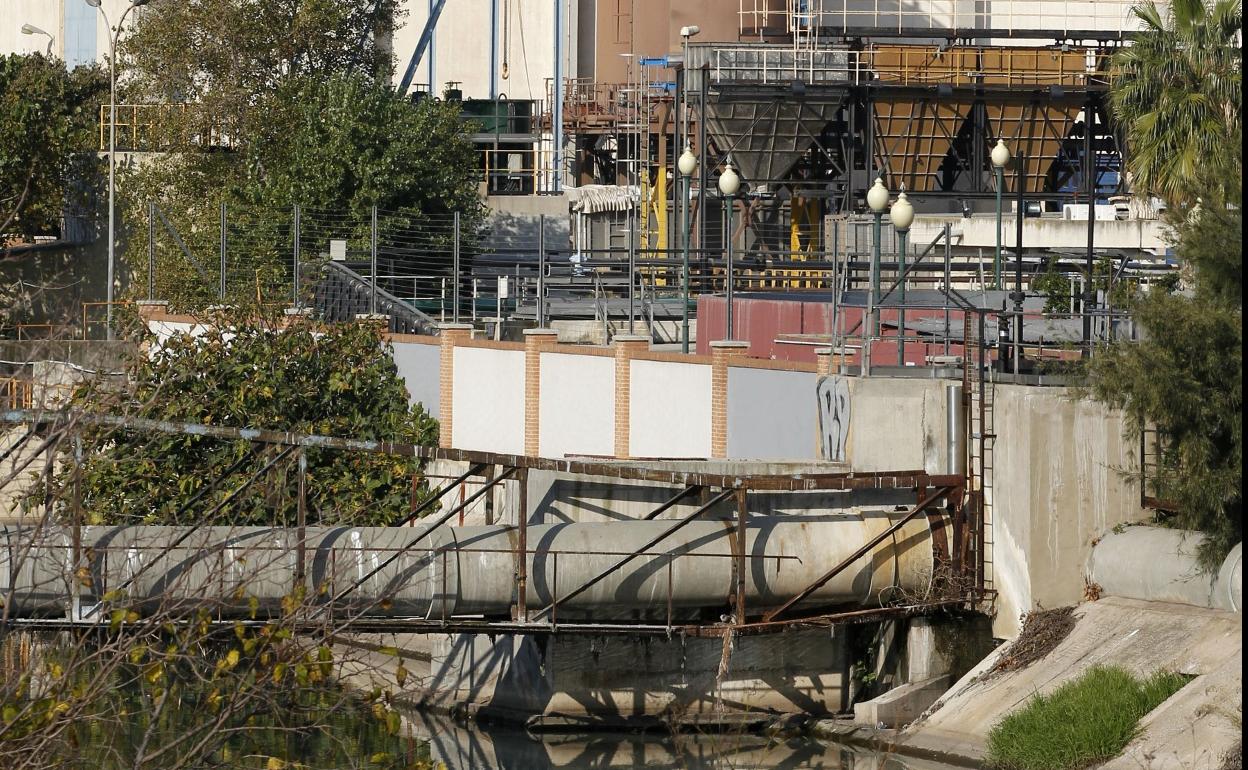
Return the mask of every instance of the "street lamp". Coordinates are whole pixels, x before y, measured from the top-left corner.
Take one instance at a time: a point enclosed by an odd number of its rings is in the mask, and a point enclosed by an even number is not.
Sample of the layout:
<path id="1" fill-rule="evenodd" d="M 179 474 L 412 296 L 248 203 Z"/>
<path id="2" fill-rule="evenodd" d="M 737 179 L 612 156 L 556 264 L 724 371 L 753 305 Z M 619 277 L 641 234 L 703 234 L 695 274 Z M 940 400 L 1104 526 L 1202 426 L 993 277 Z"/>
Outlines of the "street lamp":
<path id="1" fill-rule="evenodd" d="M 732 211 L 733 201 L 740 187 L 740 179 L 731 164 L 731 160 L 726 160 L 726 168 L 721 174 L 718 181 L 718 188 L 725 201 L 725 214 L 726 270 L 726 297 L 727 301 L 726 316 L 726 339 L 733 339 L 733 250 Z"/>
<path id="2" fill-rule="evenodd" d="M 1002 282 L 1002 200 L 1004 181 L 1004 169 L 1011 159 L 1011 154 L 1003 140 L 999 138 L 997 144 L 991 151 L 990 158 L 995 171 L 996 186 L 996 244 L 994 262 L 994 289 L 999 289 Z"/>
<path id="3" fill-rule="evenodd" d="M 862 355 L 862 374 L 869 374 L 871 357 L 871 340 L 878 332 L 878 324 L 875 307 L 879 299 L 879 270 L 882 230 L 881 224 L 883 214 L 888 207 L 889 192 L 883 183 L 882 177 L 877 177 L 874 184 L 868 191 L 866 197 L 868 206 L 872 212 L 874 221 L 873 226 L 872 251 L 869 273 L 866 331 Z"/>
<path id="4" fill-rule="evenodd" d="M 108 236 L 106 306 L 106 335 L 109 340 L 113 339 L 113 306 L 114 296 L 116 227 L 115 216 L 115 137 L 116 115 L 116 48 L 119 41 L 119 36 L 126 17 L 133 9 L 148 4 L 151 0 L 130 0 L 117 25 L 109 39 L 109 70 L 110 76 L 109 135 Z M 112 28 L 100 0 L 84 0 L 86 4 L 99 10 L 107 28 Z"/>
<path id="5" fill-rule="evenodd" d="M 27 35 L 43 35 L 48 37 L 47 51 L 45 55 L 50 58 L 52 55 L 52 51 L 54 40 L 54 36 L 42 29 L 33 25 L 26 23 L 21 26 L 21 33 Z"/>
<path id="6" fill-rule="evenodd" d="M 683 252 L 682 263 L 682 353 L 689 354 L 689 300 L 690 278 L 690 219 L 689 212 L 691 201 L 691 187 L 692 175 L 697 167 L 697 158 L 687 144 L 684 151 L 678 159 L 677 166 L 680 176 L 684 181 L 684 185 L 678 191 L 678 203 L 681 213 L 681 232 Z"/>
<path id="7" fill-rule="evenodd" d="M 898 279 L 898 287 L 901 307 L 899 311 L 898 322 L 898 347 L 897 358 L 899 367 L 903 367 L 905 363 L 904 356 L 904 338 L 906 313 L 904 308 L 905 298 L 906 237 L 915 215 L 914 207 L 907 198 L 903 184 L 902 189 L 897 200 L 891 208 L 890 218 L 898 236 L 898 252 L 899 256 Z"/>

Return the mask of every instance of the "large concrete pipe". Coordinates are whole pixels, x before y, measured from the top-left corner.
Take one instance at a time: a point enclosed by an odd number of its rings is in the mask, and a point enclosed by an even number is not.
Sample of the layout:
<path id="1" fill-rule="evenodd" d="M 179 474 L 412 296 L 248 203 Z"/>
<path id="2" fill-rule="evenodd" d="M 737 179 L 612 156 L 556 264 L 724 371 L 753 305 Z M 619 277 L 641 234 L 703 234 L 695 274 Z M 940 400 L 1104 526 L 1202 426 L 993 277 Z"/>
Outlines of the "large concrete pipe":
<path id="1" fill-rule="evenodd" d="M 201 604 L 225 616 L 275 610 L 296 585 L 299 550 L 297 529 L 204 527 L 189 533 L 184 527 L 84 527 L 81 542 L 88 572 L 74 574 L 72 534 L 68 529 L 0 529 L 0 597 L 9 602 L 9 616 L 62 614 L 76 593 L 86 606 L 119 589 L 148 612 L 175 605 Z M 378 615 L 440 617 L 508 614 L 516 600 L 516 527 L 442 527 L 430 533 L 414 549 L 405 547 L 422 532 L 417 528 L 306 528 L 304 548 L 308 584 L 323 588 L 321 602 L 358 583 L 334 610 L 356 608 Z M 670 602 L 673 608 L 722 607 L 735 595 L 734 548 L 737 539 L 731 521 L 701 521 L 688 524 L 561 606 L 559 611 L 608 617 L 637 612 L 663 613 Z M 867 541 L 886 530 L 899 514 L 881 512 L 804 517 L 751 516 L 746 535 L 747 574 L 745 584 L 747 606 L 758 609 L 777 605 L 809 585 Z M 605 523 L 538 525 L 528 527 L 528 605 L 537 609 L 569 594 L 661 535 L 672 521 L 625 521 Z M 809 605 L 875 605 L 903 591 L 922 596 L 930 586 L 935 560 L 929 523 L 919 516 L 811 595 Z"/>
<path id="2" fill-rule="evenodd" d="M 610 571 L 629 554 L 641 550 L 672 525 L 670 521 L 625 522 L 542 525 L 528 529 L 528 605 L 538 609 L 559 600 L 559 613 L 611 615 L 648 610 L 663 611 L 670 601 L 674 608 L 723 607 L 735 596 L 734 561 L 735 528 L 732 521 L 693 522 L 617 570 Z M 876 512 L 859 515 L 842 514 L 816 517 L 752 517 L 747 525 L 745 600 L 748 608 L 775 607 L 798 593 L 863 544 L 889 528 L 899 514 Z M 930 586 L 935 565 L 929 523 L 922 517 L 908 523 L 872 551 L 812 594 L 806 605 L 850 604 L 876 606 L 903 591 L 922 596 Z M 485 606 L 481 594 L 466 590 L 511 567 L 514 529 L 505 527 L 455 527 L 458 550 L 456 563 L 448 564 L 447 591 L 440 591 L 439 564 L 433 565 L 431 595 L 446 597 L 430 609 L 433 614 L 505 613 L 511 602 Z M 565 599 L 583 584 L 608 571 L 608 575 L 583 592 Z"/>
<path id="3" fill-rule="evenodd" d="M 1236 610 L 1242 606 L 1241 569 L 1239 565 L 1242 552 L 1239 546 L 1229 555 L 1218 573 L 1213 573 L 1199 566 L 1196 554 L 1205 537 L 1198 532 L 1143 526 L 1134 526 L 1105 535 L 1093 549 L 1088 564 L 1088 575 L 1104 594 L 1150 601 L 1161 601 Z"/>
<path id="4" fill-rule="evenodd" d="M 1242 542 L 1233 548 L 1224 561 L 1219 571 L 1214 585 L 1213 604 L 1217 608 L 1238 612 L 1242 612 Z"/>

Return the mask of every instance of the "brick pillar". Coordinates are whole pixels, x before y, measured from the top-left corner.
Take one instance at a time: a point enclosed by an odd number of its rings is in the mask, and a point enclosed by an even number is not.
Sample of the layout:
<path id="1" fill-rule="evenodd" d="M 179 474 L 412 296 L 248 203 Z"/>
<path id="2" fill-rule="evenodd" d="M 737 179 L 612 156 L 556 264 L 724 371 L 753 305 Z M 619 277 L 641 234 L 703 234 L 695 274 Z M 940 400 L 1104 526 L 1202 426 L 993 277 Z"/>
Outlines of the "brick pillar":
<path id="1" fill-rule="evenodd" d="M 630 456 L 631 402 L 631 360 L 638 353 L 648 351 L 651 340 L 650 336 L 634 335 L 618 335 L 614 338 L 615 366 L 615 392 L 614 451 L 616 458 L 626 458 Z"/>
<path id="2" fill-rule="evenodd" d="M 817 367 L 817 377 L 821 378 L 832 374 L 835 364 L 834 360 L 833 349 L 829 348 L 816 348 L 815 352 Z"/>
<path id="3" fill-rule="evenodd" d="M 526 455 L 537 457 L 540 453 L 540 406 L 541 384 L 541 352 L 553 349 L 557 346 L 557 332 L 551 329 L 541 328 L 524 329 L 525 343 L 525 375 L 524 450 Z"/>
<path id="4" fill-rule="evenodd" d="M 140 300 L 135 303 L 138 315 L 142 321 L 146 324 L 153 320 L 156 316 L 162 316 L 168 313 L 169 304 L 167 301 L 149 300 Z"/>
<path id="5" fill-rule="evenodd" d="M 726 458 L 728 441 L 728 367 L 732 360 L 743 356 L 748 352 L 749 343 L 745 341 L 728 340 L 710 341 L 712 361 L 712 391 L 711 458 Z"/>
<path id="6" fill-rule="evenodd" d="M 439 325 L 440 343 L 440 383 L 439 406 L 439 447 L 451 448 L 453 423 L 454 357 L 454 349 L 456 345 L 471 338 L 473 326 L 466 324 L 443 323 Z"/>

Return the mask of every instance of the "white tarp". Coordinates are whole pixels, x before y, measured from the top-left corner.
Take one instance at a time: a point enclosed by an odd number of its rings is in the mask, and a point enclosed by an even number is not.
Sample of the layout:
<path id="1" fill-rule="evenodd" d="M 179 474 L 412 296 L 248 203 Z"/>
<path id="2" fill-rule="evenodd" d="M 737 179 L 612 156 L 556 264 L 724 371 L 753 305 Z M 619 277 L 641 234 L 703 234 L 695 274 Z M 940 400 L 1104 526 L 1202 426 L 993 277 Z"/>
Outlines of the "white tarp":
<path id="1" fill-rule="evenodd" d="M 640 188 L 635 185 L 620 186 L 616 185 L 586 185 L 579 187 L 565 187 L 565 192 L 570 205 L 571 211 L 589 214 L 611 211 L 625 211 L 640 202 Z"/>

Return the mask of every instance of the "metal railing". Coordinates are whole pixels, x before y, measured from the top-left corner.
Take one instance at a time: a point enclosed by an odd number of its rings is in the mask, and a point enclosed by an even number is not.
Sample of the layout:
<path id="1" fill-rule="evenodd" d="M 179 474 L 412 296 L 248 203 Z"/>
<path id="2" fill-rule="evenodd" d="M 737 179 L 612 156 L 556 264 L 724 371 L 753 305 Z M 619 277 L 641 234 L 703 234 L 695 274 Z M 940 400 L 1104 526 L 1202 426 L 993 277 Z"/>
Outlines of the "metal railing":
<path id="1" fill-rule="evenodd" d="M 1128 32 L 1140 29 L 1142 25 L 1131 10 L 1138 4 L 1136 0 L 995 0 L 991 4 L 967 0 L 868 0 L 856 3 L 819 0 L 787 0 L 780 8 L 775 0 L 738 0 L 738 25 L 741 36 L 776 35 L 810 36 L 838 32 L 843 34 L 863 29 L 892 30 L 898 33 L 930 31 L 975 30 L 997 30 L 1011 33 L 1033 31 L 1083 31 Z"/>
<path id="2" fill-rule="evenodd" d="M 173 102 L 169 103 L 131 103 L 115 105 L 116 113 L 115 145 L 119 151 L 158 152 L 180 147 L 229 148 L 234 146 L 233 136 L 224 126 L 224 121 L 211 119 L 194 125 L 187 123 L 193 104 Z M 100 151 L 107 151 L 109 147 L 109 130 L 110 104 L 102 104 L 99 109 L 98 134 Z"/>
<path id="3" fill-rule="evenodd" d="M 795 80 L 810 83 L 842 83 L 853 86 L 876 84 L 921 87 L 944 85 L 963 87 L 990 86 L 1033 86 L 1108 87 L 1114 80 L 1110 54 L 1094 48 L 1062 46 L 1040 47 L 900 45 L 876 44 L 863 51 L 830 48 L 796 49 L 780 45 L 740 45 L 714 46 L 710 52 L 710 75 L 713 83 L 788 84 Z"/>

